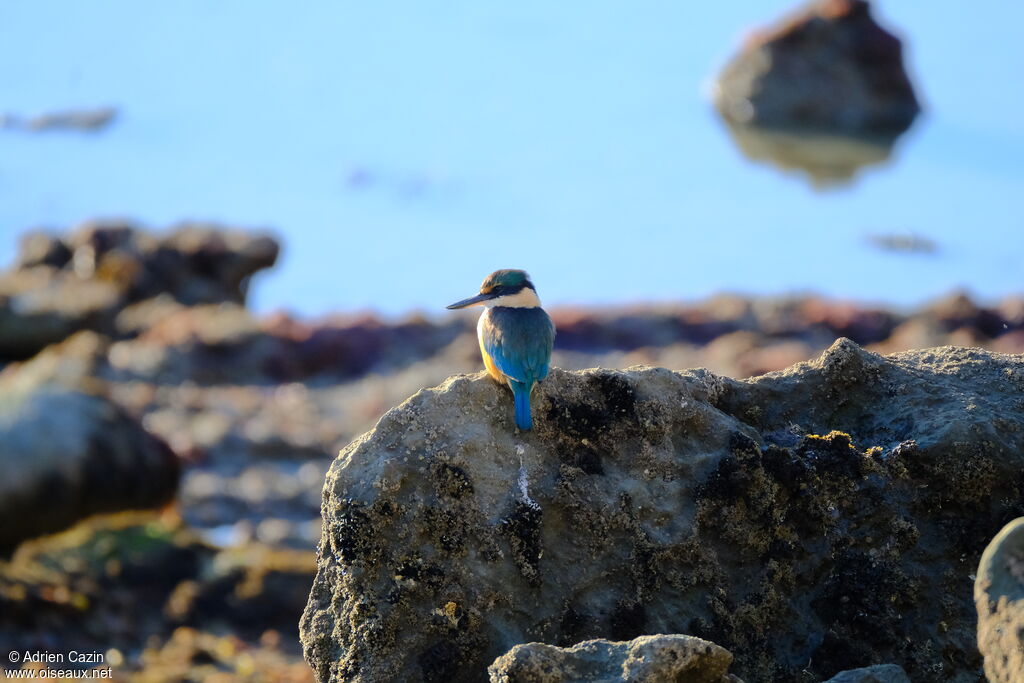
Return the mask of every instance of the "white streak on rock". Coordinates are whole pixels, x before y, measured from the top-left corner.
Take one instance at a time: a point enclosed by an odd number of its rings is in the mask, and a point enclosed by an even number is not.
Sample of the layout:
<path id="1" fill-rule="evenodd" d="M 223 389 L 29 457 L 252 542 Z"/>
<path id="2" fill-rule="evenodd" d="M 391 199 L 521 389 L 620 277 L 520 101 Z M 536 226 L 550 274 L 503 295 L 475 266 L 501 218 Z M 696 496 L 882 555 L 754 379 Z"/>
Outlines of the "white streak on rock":
<path id="1" fill-rule="evenodd" d="M 522 499 L 527 505 L 536 510 L 540 510 L 540 505 L 530 497 L 528 489 L 528 474 L 524 464 L 523 457 L 525 453 L 524 447 L 520 444 L 515 447 L 520 460 L 520 467 L 518 475 L 518 483 Z"/>

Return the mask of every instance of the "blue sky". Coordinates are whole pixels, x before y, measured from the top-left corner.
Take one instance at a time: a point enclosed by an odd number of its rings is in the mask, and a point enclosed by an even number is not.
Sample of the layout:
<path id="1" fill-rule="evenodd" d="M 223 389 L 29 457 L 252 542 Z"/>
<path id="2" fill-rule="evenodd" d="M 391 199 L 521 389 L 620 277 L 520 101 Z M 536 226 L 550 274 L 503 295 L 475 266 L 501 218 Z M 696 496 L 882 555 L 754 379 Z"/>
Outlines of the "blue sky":
<path id="1" fill-rule="evenodd" d="M 59 3 L 36 0 L 0 4 L 0 111 L 29 114 L 70 107 L 117 105 L 121 118 L 103 134 L 0 132 L 0 262 L 11 259 L 18 233 L 32 226 L 64 227 L 94 216 L 128 216 L 157 227 L 190 218 L 273 229 L 286 243 L 282 264 L 255 283 L 254 304 L 260 310 L 287 308 L 311 315 L 339 310 L 432 311 L 473 292 L 487 273 L 502 266 L 530 269 L 546 304 L 595 304 L 693 298 L 724 290 L 763 294 L 809 290 L 852 299 L 912 304 L 963 286 L 988 299 L 1024 289 L 1024 117 L 1020 72 L 1024 64 L 1024 5 L 988 2 L 887 3 L 875 9 L 883 22 L 908 38 L 908 61 L 927 111 L 886 166 L 867 170 L 850 186 L 820 193 L 798 177 L 743 159 L 711 111 L 705 88 L 746 31 L 791 10 L 792 3 L 743 0 L 726 3 L 394 3 L 319 2 L 302 5 L 216 1 Z M 866 233 L 914 232 L 940 243 L 934 257 L 885 254 L 865 246 Z"/>

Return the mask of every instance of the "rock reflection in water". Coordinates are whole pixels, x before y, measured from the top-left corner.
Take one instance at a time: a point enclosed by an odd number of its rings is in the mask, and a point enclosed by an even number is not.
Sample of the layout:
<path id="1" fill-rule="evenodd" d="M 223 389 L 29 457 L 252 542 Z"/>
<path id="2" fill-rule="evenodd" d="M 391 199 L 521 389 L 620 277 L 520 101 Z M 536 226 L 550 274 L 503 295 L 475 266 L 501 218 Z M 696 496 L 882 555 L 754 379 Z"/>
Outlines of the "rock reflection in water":
<path id="1" fill-rule="evenodd" d="M 870 140 L 838 135 L 777 130 L 762 127 L 738 125 L 730 122 L 728 127 L 733 139 L 743 154 L 751 160 L 767 162 L 785 171 L 794 171 L 805 174 L 814 187 L 821 188 L 847 183 L 863 167 L 880 164 L 887 161 L 891 156 L 892 142 L 880 139 Z"/>

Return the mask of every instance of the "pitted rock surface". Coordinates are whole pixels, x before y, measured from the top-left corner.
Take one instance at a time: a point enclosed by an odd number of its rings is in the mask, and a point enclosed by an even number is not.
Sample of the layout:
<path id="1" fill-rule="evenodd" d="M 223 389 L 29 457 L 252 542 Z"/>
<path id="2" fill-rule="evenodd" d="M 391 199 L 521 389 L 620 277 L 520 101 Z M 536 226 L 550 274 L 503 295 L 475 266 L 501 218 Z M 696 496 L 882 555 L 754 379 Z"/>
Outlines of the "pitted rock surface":
<path id="1" fill-rule="evenodd" d="M 713 642 L 734 654 L 733 673 L 746 680 L 819 681 L 847 670 L 887 661 L 903 667 L 912 680 L 976 681 L 983 666 L 975 644 L 970 575 L 988 539 L 1006 522 L 1024 511 L 1024 357 L 950 347 L 880 357 L 842 338 L 817 360 L 741 382 L 700 370 L 678 373 L 650 368 L 553 372 L 534 394 L 535 432 L 514 430 L 510 394 L 482 374 L 453 377 L 439 387 L 419 392 L 344 449 L 326 477 L 318 572 L 300 628 L 306 656 L 320 681 L 484 681 L 491 661 L 519 643 L 538 641 L 563 647 L 589 639 L 627 640 L 653 633 L 690 634 Z"/>

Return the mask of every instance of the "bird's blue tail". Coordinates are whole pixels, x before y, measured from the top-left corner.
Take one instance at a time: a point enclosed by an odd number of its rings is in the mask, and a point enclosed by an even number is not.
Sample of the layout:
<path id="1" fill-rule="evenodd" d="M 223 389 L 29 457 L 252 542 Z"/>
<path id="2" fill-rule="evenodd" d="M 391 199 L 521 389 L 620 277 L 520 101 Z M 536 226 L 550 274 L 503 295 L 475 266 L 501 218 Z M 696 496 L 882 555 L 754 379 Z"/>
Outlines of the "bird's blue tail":
<path id="1" fill-rule="evenodd" d="M 527 384 L 511 380 L 510 385 L 514 396 L 515 412 L 515 421 L 518 428 L 525 431 L 532 429 L 532 419 L 530 401 L 530 396 L 533 384 Z"/>

